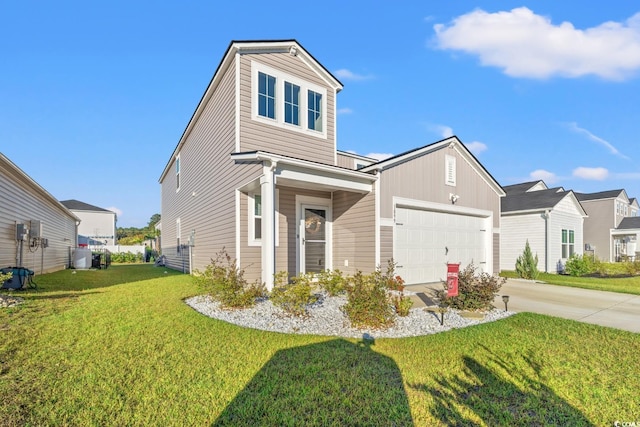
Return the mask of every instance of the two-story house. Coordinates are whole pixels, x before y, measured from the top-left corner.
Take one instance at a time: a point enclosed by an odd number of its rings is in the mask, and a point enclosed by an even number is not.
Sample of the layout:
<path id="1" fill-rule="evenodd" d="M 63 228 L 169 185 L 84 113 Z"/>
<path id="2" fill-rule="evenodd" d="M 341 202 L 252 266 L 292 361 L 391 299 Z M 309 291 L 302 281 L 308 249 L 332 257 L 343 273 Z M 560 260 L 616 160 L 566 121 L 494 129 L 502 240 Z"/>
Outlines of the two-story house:
<path id="1" fill-rule="evenodd" d="M 584 236 L 585 250 L 593 253 L 599 259 L 610 262 L 622 260 L 622 255 L 627 255 L 626 240 L 627 236 L 625 232 L 619 233 L 614 232 L 625 218 L 634 216 L 637 212 L 637 201 L 628 197 L 625 189 L 618 189 L 593 193 L 575 193 L 588 215 L 584 225 Z"/>
<path id="2" fill-rule="evenodd" d="M 542 180 L 505 186 L 506 197 L 501 200 L 501 226 L 500 265 L 502 270 L 514 270 L 517 258 L 522 254 L 527 242 L 529 243 L 532 253 L 538 256 L 538 270 L 550 273 L 562 272 L 567 259 L 573 255 L 581 255 L 583 251 L 583 224 L 587 214 L 573 192 L 567 191 L 560 187 L 550 189 Z"/>
<path id="3" fill-rule="evenodd" d="M 115 212 L 77 200 L 72 199 L 59 202 L 66 207 L 78 217 L 81 221 L 78 227 L 78 232 L 80 241 L 78 243 L 84 245 L 115 245 L 117 242 L 116 226 L 117 220 L 117 215 Z"/>
<path id="4" fill-rule="evenodd" d="M 231 42 L 161 175 L 162 252 L 169 267 L 186 271 L 203 270 L 223 247 L 245 270 L 245 278 L 263 281 L 270 290 L 275 272 L 286 271 L 291 275 L 337 268 L 349 274 L 358 270 L 369 272 L 393 258 L 397 263 L 397 272 L 410 283 L 432 282 L 446 278 L 446 262 L 472 263 L 490 274 L 499 269 L 500 197 L 504 195 L 503 189 L 455 136 L 381 161 L 337 150 L 337 95 L 344 85 L 295 40 Z"/>

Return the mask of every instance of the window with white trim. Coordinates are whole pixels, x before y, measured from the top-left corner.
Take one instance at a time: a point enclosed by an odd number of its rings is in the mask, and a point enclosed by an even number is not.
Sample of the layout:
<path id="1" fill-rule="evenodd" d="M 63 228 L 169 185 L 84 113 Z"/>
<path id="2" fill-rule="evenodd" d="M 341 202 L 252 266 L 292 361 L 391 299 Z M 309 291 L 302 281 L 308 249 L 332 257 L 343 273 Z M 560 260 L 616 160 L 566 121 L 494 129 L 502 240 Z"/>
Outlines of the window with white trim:
<path id="1" fill-rule="evenodd" d="M 276 78 L 266 73 L 258 72 L 258 115 L 272 119 L 276 119 Z"/>
<path id="2" fill-rule="evenodd" d="M 285 81 L 284 88 L 285 93 L 284 98 L 284 107 L 285 111 L 284 120 L 287 123 L 292 124 L 297 126 L 300 124 L 299 109 L 300 90 L 300 86 L 294 84 L 289 82 Z"/>
<path id="3" fill-rule="evenodd" d="M 279 70 L 252 60 L 252 119 L 274 126 L 279 126 L 293 131 L 327 139 L 327 88 L 304 80 Z"/>
<path id="4" fill-rule="evenodd" d="M 175 164 L 176 182 L 176 190 L 177 192 L 180 188 L 180 156 L 179 154 L 176 158 Z"/>
<path id="5" fill-rule="evenodd" d="M 447 155 L 445 155 L 445 184 L 451 186 L 456 186 L 456 157 Z"/>
<path id="6" fill-rule="evenodd" d="M 316 92 L 308 89 L 308 96 L 307 94 L 308 104 L 308 129 L 321 132 L 323 129 L 322 98 L 322 94 Z"/>
<path id="7" fill-rule="evenodd" d="M 565 259 L 570 258 L 574 254 L 575 240 L 574 230 L 562 229 L 562 258 Z"/>
<path id="8" fill-rule="evenodd" d="M 256 192 L 256 193 L 248 193 L 248 246 L 261 246 L 263 212 L 261 194 Z M 279 230 L 279 217 L 278 213 L 279 209 L 279 190 L 275 189 L 275 229 L 276 227 L 275 236 L 276 246 L 278 246 Z"/>

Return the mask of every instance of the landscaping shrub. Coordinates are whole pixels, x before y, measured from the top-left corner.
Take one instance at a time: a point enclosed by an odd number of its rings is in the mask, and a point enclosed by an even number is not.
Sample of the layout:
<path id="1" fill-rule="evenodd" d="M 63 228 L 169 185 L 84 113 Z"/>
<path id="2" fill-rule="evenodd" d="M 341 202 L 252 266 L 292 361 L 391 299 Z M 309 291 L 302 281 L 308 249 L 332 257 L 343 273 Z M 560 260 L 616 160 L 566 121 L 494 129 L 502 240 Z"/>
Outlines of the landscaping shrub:
<path id="1" fill-rule="evenodd" d="M 587 255 L 582 255 L 574 254 L 566 261 L 564 270 L 566 274 L 579 277 L 582 276 L 586 276 L 598 272 L 606 274 L 606 267 L 593 256 Z"/>
<path id="2" fill-rule="evenodd" d="M 390 298 L 391 303 L 395 311 L 398 316 L 404 317 L 408 316 L 411 309 L 413 305 L 413 301 L 407 296 L 401 293 L 400 295 L 392 295 Z"/>
<path id="3" fill-rule="evenodd" d="M 377 269 L 373 274 L 374 278 L 385 286 L 389 292 L 389 301 L 394 309 L 395 313 L 403 317 L 408 315 L 413 303 L 410 297 L 404 295 L 405 283 L 401 276 L 395 274 L 395 268 L 397 263 L 390 259 L 388 262 L 386 271 L 383 273 L 381 269 Z"/>
<path id="4" fill-rule="evenodd" d="M 0 274 L 0 285 L 1 285 L 6 281 L 12 278 L 12 272 L 11 272 L 4 274 L 1 271 Z"/>
<path id="5" fill-rule="evenodd" d="M 341 271 L 336 269 L 332 271 L 330 270 L 325 270 L 318 275 L 318 280 L 319 286 L 327 292 L 330 296 L 334 296 L 342 294 L 346 292 L 347 283 L 347 279 L 343 275 Z"/>
<path id="6" fill-rule="evenodd" d="M 270 299 L 274 305 L 278 306 L 288 313 L 297 316 L 303 316 L 307 314 L 308 306 L 314 303 L 318 300 L 318 296 L 313 294 L 313 288 L 312 284 L 313 274 L 301 274 L 291 279 L 291 283 L 288 283 L 286 272 L 279 272 L 274 277 L 274 287 L 270 295 Z"/>
<path id="7" fill-rule="evenodd" d="M 117 253 L 111 253 L 111 263 L 140 263 L 144 262 L 144 256 L 142 253 L 122 252 Z"/>
<path id="8" fill-rule="evenodd" d="M 204 272 L 196 270 L 194 274 L 195 282 L 209 294 L 214 299 L 220 302 L 223 307 L 230 308 L 246 308 L 254 305 L 257 298 L 265 295 L 264 285 L 256 281 L 250 285 L 244 277 L 244 270 L 239 268 L 235 259 L 232 260 L 230 256 L 224 248 L 216 256 L 206 268 Z"/>
<path id="9" fill-rule="evenodd" d="M 515 266 L 516 272 L 520 278 L 528 279 L 533 280 L 537 279 L 539 272 L 537 267 L 538 263 L 538 257 L 536 253 L 535 258 L 531 252 L 530 245 L 527 239 L 524 250 L 522 255 L 517 258 Z"/>
<path id="10" fill-rule="evenodd" d="M 369 275 L 365 275 L 358 271 L 351 279 L 347 289 L 347 302 L 344 307 L 345 312 L 349 319 L 352 326 L 359 328 L 383 329 L 391 326 L 394 322 L 394 315 L 393 308 L 389 303 L 387 296 L 387 290 L 386 283 L 380 280 L 383 275 L 374 273 Z"/>
<path id="11" fill-rule="evenodd" d="M 438 292 L 438 296 L 442 305 L 461 310 L 484 310 L 491 309 L 493 301 L 506 279 L 483 272 L 476 274 L 476 268 L 472 263 L 459 272 L 458 281 L 458 296 L 452 297 L 447 297 L 447 282 L 443 283 L 445 289 Z"/>

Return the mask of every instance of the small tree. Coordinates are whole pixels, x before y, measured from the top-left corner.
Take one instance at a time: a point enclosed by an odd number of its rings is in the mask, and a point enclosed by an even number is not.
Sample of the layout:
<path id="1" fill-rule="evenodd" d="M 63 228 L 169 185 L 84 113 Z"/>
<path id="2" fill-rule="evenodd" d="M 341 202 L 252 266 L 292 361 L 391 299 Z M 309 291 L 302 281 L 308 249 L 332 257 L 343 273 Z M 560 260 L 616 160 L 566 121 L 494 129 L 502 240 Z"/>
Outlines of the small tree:
<path id="1" fill-rule="evenodd" d="M 530 248 L 528 240 L 527 240 L 523 254 L 517 259 L 515 267 L 517 275 L 522 278 L 527 279 L 534 280 L 538 278 L 539 272 L 537 267 L 538 263 L 538 258 L 537 253 L 534 257 Z"/>

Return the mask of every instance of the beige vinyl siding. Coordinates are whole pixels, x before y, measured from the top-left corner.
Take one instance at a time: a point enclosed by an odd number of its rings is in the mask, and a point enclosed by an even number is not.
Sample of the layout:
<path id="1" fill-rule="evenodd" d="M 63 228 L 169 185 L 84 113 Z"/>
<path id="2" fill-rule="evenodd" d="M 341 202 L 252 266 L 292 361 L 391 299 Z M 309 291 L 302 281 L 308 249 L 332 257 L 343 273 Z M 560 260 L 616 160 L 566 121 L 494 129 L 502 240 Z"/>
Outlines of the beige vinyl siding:
<path id="1" fill-rule="evenodd" d="M 218 86 L 190 131 L 180 152 L 180 190 L 176 192 L 175 171 L 173 161 L 162 183 L 162 217 L 163 225 L 162 250 L 171 268 L 182 270 L 183 258 L 176 251 L 176 219 L 181 218 L 181 243 L 186 244 L 193 229 L 195 233 L 195 244 L 192 255 L 194 269 L 203 270 L 223 247 L 234 259 L 236 254 L 236 210 L 235 189 L 262 174 L 261 164 L 236 165 L 229 156 L 235 149 L 235 67 L 233 63 L 225 72 Z"/>
<path id="2" fill-rule="evenodd" d="M 70 212 L 53 200 L 42 188 L 27 180 L 15 168 L 12 164 L 5 163 L 4 159 L 0 158 L 0 200 L 4 200 L 0 205 L 0 267 L 16 266 L 18 253 L 15 237 L 15 226 L 16 222 L 28 225 L 30 220 L 40 220 L 42 225 L 42 237 L 48 239 L 48 248 L 30 248 L 25 240 L 22 256 L 22 266 L 32 270 L 37 274 L 47 273 L 63 269 L 69 266 L 70 257 L 77 241 L 76 228 L 76 220 Z"/>
<path id="3" fill-rule="evenodd" d="M 333 259 L 334 269 L 338 269 L 348 274 L 353 274 L 358 270 L 368 273 L 375 270 L 375 195 L 372 191 L 366 195 L 342 191 L 338 191 L 333 193 Z M 345 266 L 345 260 L 348 260 L 348 266 Z"/>
<path id="4" fill-rule="evenodd" d="M 528 241 L 533 254 L 538 256 L 538 264 L 539 270 L 544 271 L 545 261 L 545 221 L 542 216 L 542 212 L 523 215 L 510 215 L 501 217 L 500 242 L 500 270 L 514 271 L 516 260 L 523 252 L 527 241 Z M 555 271 L 551 264 L 549 266 L 550 271 Z"/>
<path id="5" fill-rule="evenodd" d="M 336 161 L 336 166 L 350 169 L 355 169 L 355 162 L 353 158 L 354 157 L 347 156 L 340 153 L 337 153 L 336 157 L 337 163 Z"/>
<path id="6" fill-rule="evenodd" d="M 589 217 L 584 219 L 583 231 L 584 243 L 588 243 L 595 248 L 594 254 L 601 260 L 606 261 L 611 261 L 611 252 L 610 229 L 615 228 L 615 199 L 605 199 L 599 200 L 582 201 L 581 203 Z"/>
<path id="7" fill-rule="evenodd" d="M 393 250 L 394 230 L 392 226 L 380 226 L 380 263 L 383 267 L 388 261 L 393 259 Z"/>
<path id="8" fill-rule="evenodd" d="M 500 227 L 500 198 L 493 189 L 469 164 L 456 150 L 444 148 L 382 171 L 380 181 L 381 203 L 381 218 L 393 218 L 393 196 L 445 204 L 451 204 L 449 194 L 454 193 L 460 196 L 455 206 L 486 210 L 493 212 L 493 227 Z M 445 155 L 456 156 L 457 183 L 456 187 L 445 185 Z"/>
<path id="9" fill-rule="evenodd" d="M 264 53 L 241 55 L 240 88 L 240 152 L 247 152 L 259 150 L 332 165 L 335 165 L 335 91 L 298 57 L 294 57 L 287 53 Z M 327 89 L 327 112 L 327 131 L 326 138 L 313 136 L 300 132 L 266 124 L 252 119 L 252 109 L 251 64 L 252 60 Z M 306 105 L 300 105 L 301 114 L 307 114 Z"/>

